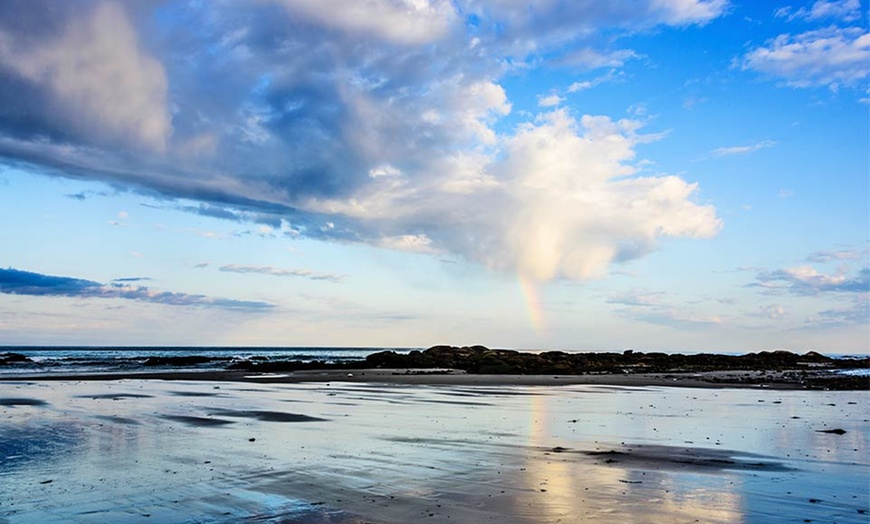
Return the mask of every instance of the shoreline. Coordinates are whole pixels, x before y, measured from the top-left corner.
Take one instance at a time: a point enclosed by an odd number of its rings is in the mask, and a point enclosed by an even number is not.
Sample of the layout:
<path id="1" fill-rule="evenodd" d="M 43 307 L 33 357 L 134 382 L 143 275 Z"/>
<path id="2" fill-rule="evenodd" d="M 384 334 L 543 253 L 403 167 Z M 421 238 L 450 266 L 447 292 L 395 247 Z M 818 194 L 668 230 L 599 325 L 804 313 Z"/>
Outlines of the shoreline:
<path id="1" fill-rule="evenodd" d="M 823 371 L 789 370 L 742 370 L 691 372 L 552 374 L 481 374 L 452 369 L 437 370 L 408 368 L 370 369 L 363 368 L 350 370 L 318 369 L 280 373 L 265 373 L 225 370 L 189 371 L 164 370 L 153 372 L 125 372 L 0 375 L 0 382 L 110 381 L 131 380 L 233 382 L 270 384 L 339 382 L 445 386 L 549 386 L 594 385 L 629 387 L 735 388 L 744 389 L 807 390 L 870 390 L 870 377 L 841 375 Z"/>

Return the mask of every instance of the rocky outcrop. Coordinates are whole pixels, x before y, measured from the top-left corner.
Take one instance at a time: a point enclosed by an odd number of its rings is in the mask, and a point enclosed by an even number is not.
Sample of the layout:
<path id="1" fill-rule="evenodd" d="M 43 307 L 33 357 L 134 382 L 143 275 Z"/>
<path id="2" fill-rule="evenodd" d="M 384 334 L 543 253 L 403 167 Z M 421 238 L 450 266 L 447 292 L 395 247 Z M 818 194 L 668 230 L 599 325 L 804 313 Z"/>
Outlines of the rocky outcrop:
<path id="1" fill-rule="evenodd" d="M 419 369 L 442 368 L 457 369 L 479 374 L 559 374 L 563 375 L 605 373 L 683 373 L 742 370 L 751 371 L 785 371 L 796 372 L 870 367 L 870 359 L 835 359 L 813 352 L 801 355 L 785 351 L 750 353 L 744 355 L 698 354 L 692 355 L 638 352 L 630 350 L 620 353 L 570 353 L 559 351 L 548 351 L 539 353 L 487 348 L 483 346 L 458 347 L 435 346 L 423 351 L 413 351 L 407 354 L 385 351 L 373 354 L 366 358 L 365 367 L 380 368 L 415 368 Z M 865 385 L 857 389 L 865 389 L 870 385 L 868 377 L 836 377 L 842 384 Z M 768 379 L 763 375 L 756 379 Z"/>
<path id="2" fill-rule="evenodd" d="M 330 362 L 290 360 L 237 361 L 228 365 L 227 369 L 266 373 L 312 370 L 350 370 L 370 368 L 416 370 L 459 370 L 474 374 L 560 375 L 647 373 L 692 373 L 743 370 L 740 381 L 748 383 L 772 382 L 773 378 L 768 372 L 789 372 L 784 381 L 803 383 L 810 387 L 837 389 L 870 389 L 870 378 L 858 376 L 827 376 L 821 380 L 818 371 L 870 367 L 870 359 L 835 359 L 813 352 L 800 355 L 785 351 L 751 353 L 739 356 L 715 354 L 684 355 L 655 352 L 647 353 L 629 350 L 621 353 L 606 352 L 596 353 L 571 353 L 560 351 L 530 352 L 474 346 L 457 347 L 440 345 L 406 353 L 382 351 L 370 355 L 363 361 Z"/>

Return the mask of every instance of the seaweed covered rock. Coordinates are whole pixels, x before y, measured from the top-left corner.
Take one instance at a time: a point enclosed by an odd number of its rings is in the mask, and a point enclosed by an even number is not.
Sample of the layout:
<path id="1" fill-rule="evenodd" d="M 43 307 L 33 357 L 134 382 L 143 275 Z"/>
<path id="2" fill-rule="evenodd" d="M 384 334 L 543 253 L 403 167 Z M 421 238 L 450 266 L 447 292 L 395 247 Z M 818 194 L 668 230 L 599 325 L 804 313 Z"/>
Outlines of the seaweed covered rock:
<path id="1" fill-rule="evenodd" d="M 209 363 L 219 359 L 211 357 L 196 355 L 192 355 L 190 356 L 178 356 L 164 357 L 154 356 L 150 357 L 144 361 L 142 365 L 151 367 L 156 366 L 162 366 L 183 367 Z"/>
<path id="2" fill-rule="evenodd" d="M 470 373 L 493 374 L 551 374 L 695 372 L 739 370 L 818 370 L 869 367 L 868 359 L 835 359 L 813 352 L 801 355 L 785 351 L 750 353 L 743 355 L 702 354 L 688 355 L 657 352 L 646 353 L 638 351 L 588 353 L 570 353 L 559 351 L 529 352 L 473 346 L 457 347 L 441 345 L 405 354 L 392 351 L 384 351 L 368 356 L 365 362 L 367 366 L 379 368 L 446 368 L 462 370 Z"/>
<path id="3" fill-rule="evenodd" d="M 3 365 L 17 363 L 23 363 L 32 362 L 32 359 L 31 359 L 25 355 L 11 352 L 5 353 L 0 353 L 0 365 Z"/>

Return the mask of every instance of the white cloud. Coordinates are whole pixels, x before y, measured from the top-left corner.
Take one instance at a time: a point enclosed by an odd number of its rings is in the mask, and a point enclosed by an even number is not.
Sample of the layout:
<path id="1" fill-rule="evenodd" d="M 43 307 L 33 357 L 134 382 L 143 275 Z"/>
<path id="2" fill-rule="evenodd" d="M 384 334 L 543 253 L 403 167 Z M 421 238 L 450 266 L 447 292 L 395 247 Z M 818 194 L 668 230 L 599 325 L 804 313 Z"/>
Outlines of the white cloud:
<path id="1" fill-rule="evenodd" d="M 777 142 L 770 140 L 765 140 L 754 144 L 743 146 L 720 147 L 710 152 L 711 156 L 716 157 L 739 155 L 751 153 L 763 149 L 775 146 Z"/>
<path id="2" fill-rule="evenodd" d="M 470 171 L 480 183 L 467 185 L 463 193 L 449 193 L 446 185 L 427 179 L 381 177 L 350 199 L 310 201 L 309 208 L 336 215 L 352 215 L 380 233 L 376 242 L 398 249 L 455 253 L 492 268 L 519 273 L 540 280 L 555 278 L 590 278 L 604 275 L 612 263 L 639 257 L 655 249 L 659 236 L 706 238 L 717 234 L 721 224 L 712 207 L 695 204 L 692 200 L 697 187 L 677 177 L 635 177 L 631 162 L 635 156 L 634 146 L 649 139 L 637 133 L 641 123 L 631 120 L 614 121 L 602 116 L 584 116 L 578 121 L 562 109 L 544 114 L 520 127 L 514 135 L 504 136 L 490 155 L 476 154 Z M 426 232 L 412 235 L 392 233 L 412 225 Z"/>
<path id="3" fill-rule="evenodd" d="M 817 288 L 822 287 L 835 286 L 843 283 L 847 280 L 845 275 L 826 275 L 819 272 L 815 269 L 809 266 L 799 266 L 801 267 L 788 268 L 783 271 L 791 280 Z"/>
<path id="4" fill-rule="evenodd" d="M 100 3 L 95 9 L 69 21 L 61 34 L 43 41 L 14 39 L 0 30 L 0 67 L 12 70 L 31 83 L 49 90 L 56 104 L 57 116 L 74 132 L 83 133 L 104 143 L 122 143 L 135 148 L 163 152 L 173 130 L 167 106 L 168 81 L 162 64 L 140 48 L 135 31 L 121 7 L 115 3 Z"/>
<path id="5" fill-rule="evenodd" d="M 663 25 L 680 26 L 703 25 L 727 12 L 728 0 L 640 0 L 576 1 L 540 0 L 533 2 L 522 2 L 514 0 L 464 0 L 457 3 L 464 14 L 476 14 L 481 21 L 481 26 L 497 33 L 497 37 L 478 40 L 476 47 L 513 57 L 512 67 L 523 67 L 536 60 L 548 51 L 557 51 L 546 59 L 562 64 L 591 69 L 608 66 L 617 67 L 629 59 L 637 57 L 630 49 L 606 50 L 596 48 L 589 44 L 600 36 L 603 26 L 615 31 L 608 35 L 630 34 Z"/>
<path id="6" fill-rule="evenodd" d="M 604 67 L 609 67 L 613 68 L 623 66 L 627 60 L 640 58 L 633 50 L 625 49 L 610 51 L 601 51 L 591 48 L 582 48 L 566 55 L 561 62 L 567 65 L 577 66 L 587 69 L 598 69 Z"/>
<path id="7" fill-rule="evenodd" d="M 545 96 L 539 97 L 538 105 L 545 108 L 557 106 L 561 104 L 565 100 L 557 94 L 552 94 Z"/>
<path id="8" fill-rule="evenodd" d="M 787 85 L 802 88 L 824 86 L 836 91 L 840 86 L 854 86 L 870 75 L 870 33 L 860 27 L 840 28 L 834 26 L 795 35 L 782 34 L 746 54 L 742 61 L 742 68 L 752 70 L 774 77 L 783 79 Z"/>
<path id="9" fill-rule="evenodd" d="M 783 306 L 779 305 L 769 305 L 761 308 L 761 315 L 772 320 L 778 320 L 784 318 L 787 314 L 786 310 Z"/>
<path id="10" fill-rule="evenodd" d="M 572 93 L 581 91 L 589 89 L 593 87 L 594 85 L 592 81 L 578 81 L 580 82 L 575 82 L 571 84 L 567 90 L 568 93 Z"/>
<path id="11" fill-rule="evenodd" d="M 614 69 L 605 74 L 597 77 L 591 80 L 574 82 L 568 87 L 567 92 L 572 93 L 583 91 L 607 82 L 618 81 L 624 78 L 625 74 Z"/>
<path id="12" fill-rule="evenodd" d="M 459 19 L 451 2 L 446 0 L 334 0 L 327 2 L 320 0 L 270 0 L 282 5 L 293 15 L 300 15 L 308 18 L 317 23 L 359 35 L 367 35 L 402 44 L 418 45 L 432 42 L 444 36 Z"/>
<path id="13" fill-rule="evenodd" d="M 729 4 L 729 0 L 710 0 L 706 1 L 692 0 L 653 0 L 651 3 L 654 8 L 658 10 L 663 14 L 663 18 L 667 23 L 677 25 L 683 25 L 698 24 L 703 25 L 720 16 L 727 11 Z"/>
<path id="14" fill-rule="evenodd" d="M 778 17 L 784 17 L 791 21 L 797 19 L 801 19 L 811 21 L 828 18 L 832 18 L 848 22 L 853 22 L 861 19 L 861 9 L 860 0 L 817 0 L 809 9 L 803 7 L 794 12 L 790 6 L 783 7 L 776 10 L 774 14 Z"/>
<path id="15" fill-rule="evenodd" d="M 388 249 L 418 253 L 425 253 L 430 254 L 438 252 L 432 246 L 432 241 L 425 234 L 419 234 L 415 235 L 410 235 L 388 236 L 381 238 L 379 244 L 380 246 Z"/>
<path id="16" fill-rule="evenodd" d="M 400 170 L 388 164 L 383 164 L 371 169 L 369 172 L 369 176 L 373 178 L 382 177 L 396 177 L 402 174 Z"/>

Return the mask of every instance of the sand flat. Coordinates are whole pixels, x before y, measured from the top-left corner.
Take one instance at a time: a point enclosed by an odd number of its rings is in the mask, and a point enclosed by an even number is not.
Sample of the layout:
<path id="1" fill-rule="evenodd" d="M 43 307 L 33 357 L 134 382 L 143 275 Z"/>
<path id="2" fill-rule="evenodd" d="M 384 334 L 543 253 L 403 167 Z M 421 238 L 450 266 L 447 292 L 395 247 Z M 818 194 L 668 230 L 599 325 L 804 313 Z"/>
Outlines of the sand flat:
<path id="1" fill-rule="evenodd" d="M 0 522 L 304 522 L 311 523 L 504 522 L 527 523 L 588 522 L 754 522 L 767 521 L 868 522 L 869 435 L 867 391 L 838 392 L 752 389 L 703 389 L 602 384 L 526 385 L 489 379 L 483 384 L 450 385 L 336 380 L 329 382 L 272 383 L 136 380 L 0 383 L 0 398 L 18 399 L 0 406 Z M 821 432 L 843 428 L 843 434 Z"/>

